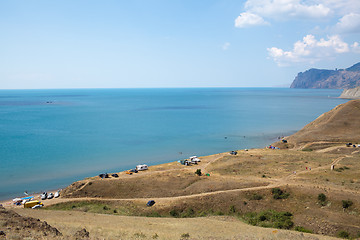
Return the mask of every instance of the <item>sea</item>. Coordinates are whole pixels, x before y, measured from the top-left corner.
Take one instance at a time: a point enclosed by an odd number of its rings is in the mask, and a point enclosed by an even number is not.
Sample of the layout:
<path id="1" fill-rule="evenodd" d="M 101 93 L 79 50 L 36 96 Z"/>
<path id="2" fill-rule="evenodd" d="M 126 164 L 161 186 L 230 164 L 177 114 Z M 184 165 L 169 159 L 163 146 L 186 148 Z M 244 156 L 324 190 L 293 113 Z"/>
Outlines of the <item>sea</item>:
<path id="1" fill-rule="evenodd" d="M 111 173 L 133 168 L 138 164 L 152 165 L 175 161 L 195 155 L 200 156 L 241 149 L 261 148 L 277 141 L 278 137 L 287 136 L 297 131 L 323 113 L 346 101 L 338 98 L 342 90 L 269 88 L 161 88 L 159 89 L 63 89 L 41 90 L 0 90 L 0 200 L 23 196 L 25 192 L 33 194 L 48 190 L 54 190 L 64 188 L 75 181 L 103 173 Z"/>

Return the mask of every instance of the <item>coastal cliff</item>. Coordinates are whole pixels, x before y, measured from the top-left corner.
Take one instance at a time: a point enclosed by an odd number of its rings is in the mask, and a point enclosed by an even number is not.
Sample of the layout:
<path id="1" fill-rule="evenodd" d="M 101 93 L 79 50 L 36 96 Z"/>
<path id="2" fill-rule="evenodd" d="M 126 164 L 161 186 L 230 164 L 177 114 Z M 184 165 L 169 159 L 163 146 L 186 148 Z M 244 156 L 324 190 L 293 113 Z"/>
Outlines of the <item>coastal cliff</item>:
<path id="1" fill-rule="evenodd" d="M 360 87 L 355 87 L 357 88 L 349 89 L 345 89 L 342 93 L 339 98 L 350 99 L 359 99 L 360 97 Z"/>
<path id="2" fill-rule="evenodd" d="M 296 77 L 290 87 L 291 88 L 318 88 L 323 89 L 321 88 L 328 89 L 347 89 L 354 88 L 360 86 L 360 62 L 351 67 L 344 69 L 329 70 L 323 69 L 311 69 L 304 72 L 300 72 Z"/>

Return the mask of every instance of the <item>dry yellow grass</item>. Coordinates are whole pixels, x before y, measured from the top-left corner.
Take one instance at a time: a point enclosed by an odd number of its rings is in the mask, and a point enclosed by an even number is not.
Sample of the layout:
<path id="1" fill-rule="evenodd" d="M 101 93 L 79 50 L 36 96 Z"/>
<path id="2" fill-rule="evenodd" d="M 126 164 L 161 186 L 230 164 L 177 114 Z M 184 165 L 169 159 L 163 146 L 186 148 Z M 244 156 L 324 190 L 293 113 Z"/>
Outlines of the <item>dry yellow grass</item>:
<path id="1" fill-rule="evenodd" d="M 30 216 L 44 220 L 62 232 L 65 236 L 71 236 L 76 232 L 84 228 L 89 231 L 91 239 L 181 239 L 184 234 L 189 234 L 189 239 L 198 239 L 200 240 L 211 239 L 215 240 L 220 239 L 301 239 L 330 239 L 336 239 L 331 237 L 267 228 L 261 228 L 248 225 L 231 217 L 216 217 L 194 218 L 177 219 L 173 218 L 156 218 L 134 217 L 106 215 L 80 212 L 54 211 L 34 211 L 23 209 L 16 210 L 21 214 Z"/>

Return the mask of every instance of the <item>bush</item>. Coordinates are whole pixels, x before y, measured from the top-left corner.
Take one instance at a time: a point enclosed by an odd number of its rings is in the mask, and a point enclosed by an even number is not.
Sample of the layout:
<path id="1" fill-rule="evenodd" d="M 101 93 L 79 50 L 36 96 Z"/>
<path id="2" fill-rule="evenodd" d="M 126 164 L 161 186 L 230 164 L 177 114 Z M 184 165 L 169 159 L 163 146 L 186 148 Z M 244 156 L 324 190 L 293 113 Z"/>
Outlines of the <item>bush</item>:
<path id="1" fill-rule="evenodd" d="M 346 209 L 353 205 L 353 202 L 350 200 L 342 200 L 342 206 L 345 210 Z"/>
<path id="2" fill-rule="evenodd" d="M 234 205 L 232 205 L 231 207 L 230 205 L 229 212 L 231 214 L 236 212 L 236 209 Z"/>
<path id="3" fill-rule="evenodd" d="M 284 199 L 288 198 L 290 194 L 285 192 L 279 188 L 273 188 L 272 190 L 273 198 L 276 199 Z"/>
<path id="4" fill-rule="evenodd" d="M 313 231 L 305 228 L 301 226 L 296 226 L 295 229 L 297 231 L 307 233 L 313 233 Z"/>
<path id="5" fill-rule="evenodd" d="M 348 232 L 341 230 L 343 231 L 338 232 L 337 236 L 341 238 L 345 238 L 346 239 L 350 237 L 350 234 Z"/>
<path id="6" fill-rule="evenodd" d="M 257 213 L 251 212 L 244 215 L 244 219 L 250 224 L 256 226 L 266 227 L 270 227 L 284 229 L 288 229 L 292 228 L 294 224 L 292 221 L 292 214 L 289 212 L 277 212 L 273 210 L 266 210 L 268 211 L 263 211 L 259 213 Z"/>
<path id="7" fill-rule="evenodd" d="M 321 193 L 318 195 L 318 201 L 322 203 L 324 203 L 325 202 L 327 198 L 325 194 Z"/>
<path id="8" fill-rule="evenodd" d="M 195 173 L 196 174 L 199 176 L 201 176 L 202 175 L 201 170 L 202 169 L 197 169 Z"/>
<path id="9" fill-rule="evenodd" d="M 186 239 L 190 238 L 190 234 L 189 233 L 185 233 L 181 235 L 181 239 Z"/>
<path id="10" fill-rule="evenodd" d="M 188 208 L 187 210 L 182 212 L 181 215 L 182 218 L 193 217 L 194 217 L 195 213 L 195 212 L 192 208 Z"/>
<path id="11" fill-rule="evenodd" d="M 145 215 L 148 217 L 162 217 L 161 214 L 155 211 L 152 212 L 148 213 Z"/>
<path id="12" fill-rule="evenodd" d="M 135 232 L 134 237 L 139 238 L 146 238 L 146 235 L 144 233 L 140 232 L 141 233 L 136 233 Z"/>
<path id="13" fill-rule="evenodd" d="M 263 196 L 260 195 L 255 193 L 256 194 L 254 194 L 248 199 L 251 200 L 259 200 L 263 199 Z"/>
<path id="14" fill-rule="evenodd" d="M 175 209 L 173 209 L 169 212 L 172 217 L 179 217 L 179 214 L 177 210 Z"/>

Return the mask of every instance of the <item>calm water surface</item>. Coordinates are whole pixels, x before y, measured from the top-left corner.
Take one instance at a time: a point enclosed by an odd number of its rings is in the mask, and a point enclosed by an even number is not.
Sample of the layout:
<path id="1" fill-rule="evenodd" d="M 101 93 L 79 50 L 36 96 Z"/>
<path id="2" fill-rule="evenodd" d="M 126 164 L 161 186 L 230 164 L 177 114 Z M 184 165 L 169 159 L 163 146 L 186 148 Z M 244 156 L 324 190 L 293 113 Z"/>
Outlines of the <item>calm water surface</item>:
<path id="1" fill-rule="evenodd" d="M 340 96 L 341 90 L 320 90 L 261 88 L 199 88 L 197 89 L 88 89 L 66 90 L 0 90 L 0 199 L 23 195 L 24 191 L 35 192 L 67 186 L 74 181 L 105 172 L 115 172 L 131 168 L 140 163 L 151 165 L 178 160 L 193 155 L 204 155 L 244 148 L 263 147 L 275 141 L 277 136 L 290 134 L 298 130 L 321 114 L 346 101 L 335 97 Z"/>

